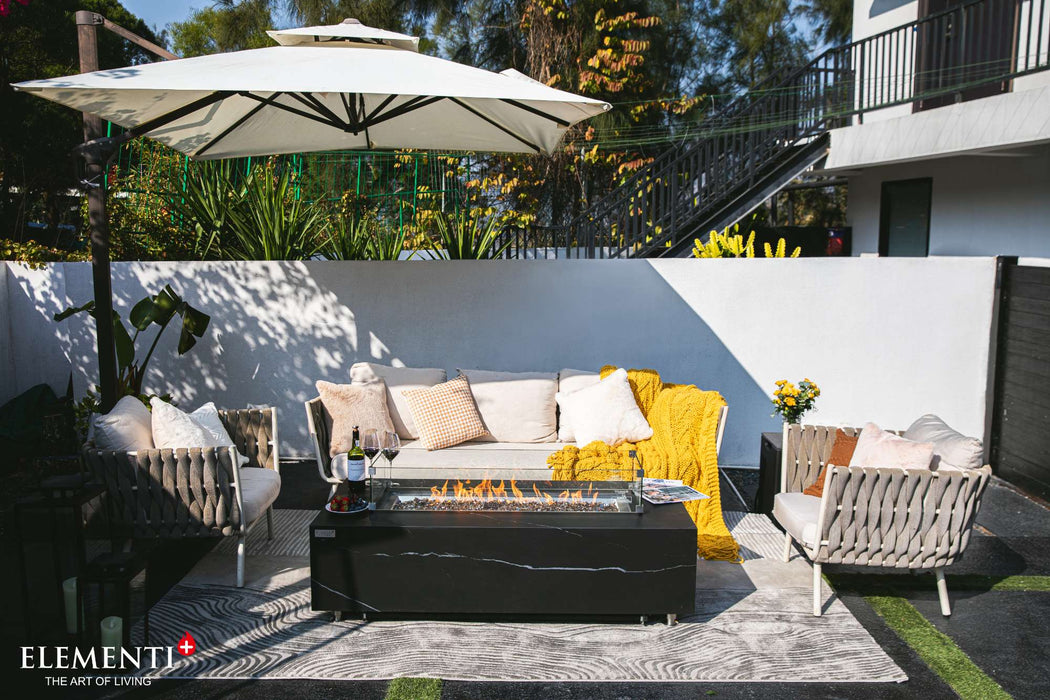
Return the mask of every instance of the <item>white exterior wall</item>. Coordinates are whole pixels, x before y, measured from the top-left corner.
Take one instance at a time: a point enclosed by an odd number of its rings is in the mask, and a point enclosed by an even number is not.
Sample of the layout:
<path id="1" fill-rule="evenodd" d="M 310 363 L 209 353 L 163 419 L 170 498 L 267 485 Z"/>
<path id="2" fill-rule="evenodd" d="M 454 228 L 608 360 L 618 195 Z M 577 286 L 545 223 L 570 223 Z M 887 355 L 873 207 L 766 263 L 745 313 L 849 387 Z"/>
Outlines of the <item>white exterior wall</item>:
<path id="1" fill-rule="evenodd" d="M 1025 150 L 1025 156 L 966 156 L 936 159 L 869 168 L 849 178 L 847 224 L 852 226 L 853 255 L 878 252 L 881 187 L 884 181 L 932 177 L 930 228 L 930 255 L 980 255 L 1050 256 L 1050 144 Z"/>
<path id="2" fill-rule="evenodd" d="M 359 360 L 441 367 L 555 371 L 566 367 L 596 370 L 605 363 L 659 369 L 667 381 L 692 383 L 722 392 L 731 407 L 721 460 L 728 465 L 757 465 L 760 431 L 780 430 L 767 397 L 777 379 L 810 377 L 823 387 L 818 410 L 809 420 L 833 424 L 873 421 L 901 429 L 922 413 L 934 412 L 967 434 L 983 435 L 995 265 L 991 258 L 893 259 L 814 259 L 788 260 L 516 261 L 377 263 L 114 263 L 114 288 L 121 313 L 139 298 L 169 282 L 190 302 L 213 316 L 207 335 L 185 358 L 174 357 L 175 328 L 161 343 L 145 384 L 148 390 L 171 391 L 183 407 L 192 408 L 209 399 L 226 408 L 262 402 L 278 406 L 283 455 L 311 455 L 302 401 L 314 396 L 314 380 L 347 381 L 349 364 Z M 67 262 L 35 271 L 8 264 L 8 317 L 18 319 L 19 334 L 7 342 L 16 381 L 3 387 L 2 402 L 42 376 L 63 389 L 71 357 L 79 396 L 95 371 L 93 328 L 86 316 L 55 324 L 49 315 L 91 295 L 90 265 Z"/>

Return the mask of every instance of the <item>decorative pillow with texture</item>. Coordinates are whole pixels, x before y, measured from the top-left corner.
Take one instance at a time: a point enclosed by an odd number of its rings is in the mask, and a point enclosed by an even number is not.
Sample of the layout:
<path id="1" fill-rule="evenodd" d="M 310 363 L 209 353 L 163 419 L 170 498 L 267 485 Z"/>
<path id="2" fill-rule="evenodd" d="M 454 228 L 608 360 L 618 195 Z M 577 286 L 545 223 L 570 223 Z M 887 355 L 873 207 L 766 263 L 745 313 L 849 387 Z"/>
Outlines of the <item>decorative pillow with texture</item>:
<path id="1" fill-rule="evenodd" d="M 401 439 L 415 439 L 419 437 L 419 433 L 414 422 L 410 408 L 403 392 L 423 388 L 433 387 L 446 381 L 447 377 L 445 370 L 437 368 L 418 368 L 396 367 L 367 362 L 352 364 L 350 375 L 352 384 L 366 384 L 384 382 L 387 390 L 387 404 L 390 417 L 396 431 Z"/>
<path id="2" fill-rule="evenodd" d="M 530 372 L 515 373 L 483 370 L 468 370 L 458 369 L 459 373 L 468 378 L 471 391 L 488 434 L 479 439 L 485 441 L 528 443 L 553 442 L 557 437 L 557 404 L 555 398 L 558 388 L 557 374 L 552 373 Z"/>
<path id="3" fill-rule="evenodd" d="M 803 490 L 804 494 L 821 498 L 827 471 L 829 466 L 849 466 L 858 441 L 859 436 L 849 436 L 841 429 L 837 429 L 831 452 L 817 478 L 816 482 Z"/>
<path id="4" fill-rule="evenodd" d="M 379 431 L 393 431 L 394 427 L 388 410 L 387 391 L 383 382 L 356 385 L 350 384 L 341 385 L 323 381 L 317 381 L 316 386 L 324 406 L 331 420 L 328 426 L 330 436 L 330 456 L 348 452 L 353 447 L 353 428 L 357 425 L 362 432 L 369 429 L 375 429 Z"/>
<path id="5" fill-rule="evenodd" d="M 131 396 L 123 396 L 108 414 L 94 416 L 92 430 L 92 438 L 96 448 L 103 451 L 134 452 L 155 448 L 152 432 L 152 418 L 149 410 L 138 398 Z"/>
<path id="6" fill-rule="evenodd" d="M 557 393 L 556 398 L 562 413 L 571 423 L 575 432 L 576 444 L 583 446 L 595 441 L 601 441 L 613 446 L 625 441 L 635 442 L 652 437 L 653 431 L 638 407 L 631 389 L 626 369 L 620 368 L 595 385 L 572 393 Z"/>
<path id="7" fill-rule="evenodd" d="M 596 385 L 601 380 L 598 372 L 569 369 L 562 369 L 559 373 L 559 380 L 558 391 L 565 395 Z M 570 420 L 562 412 L 559 416 L 558 441 L 563 442 L 576 442 L 575 433 Z"/>
<path id="8" fill-rule="evenodd" d="M 486 429 L 475 403 L 467 377 L 460 376 L 452 380 L 431 387 L 403 391 L 419 434 L 420 441 L 427 450 L 438 450 L 478 438 L 486 434 Z"/>
<path id="9" fill-rule="evenodd" d="M 849 466 L 872 467 L 896 467 L 904 469 L 930 469 L 933 458 L 933 442 L 915 442 L 882 430 L 873 423 L 867 423 L 862 430 L 852 457 Z"/>
<path id="10" fill-rule="evenodd" d="M 928 414 L 916 420 L 904 433 L 905 438 L 920 442 L 931 442 L 934 446 L 934 469 L 980 469 L 983 465 L 983 444 L 981 440 L 966 436 L 954 430 L 936 415 Z"/>
<path id="11" fill-rule="evenodd" d="M 240 466 L 248 462 L 246 457 L 237 452 L 233 441 L 222 424 L 214 404 L 210 402 L 203 405 L 192 413 L 187 413 L 154 396 L 151 400 L 153 441 L 157 449 L 199 448 L 212 447 L 229 447 Z"/>

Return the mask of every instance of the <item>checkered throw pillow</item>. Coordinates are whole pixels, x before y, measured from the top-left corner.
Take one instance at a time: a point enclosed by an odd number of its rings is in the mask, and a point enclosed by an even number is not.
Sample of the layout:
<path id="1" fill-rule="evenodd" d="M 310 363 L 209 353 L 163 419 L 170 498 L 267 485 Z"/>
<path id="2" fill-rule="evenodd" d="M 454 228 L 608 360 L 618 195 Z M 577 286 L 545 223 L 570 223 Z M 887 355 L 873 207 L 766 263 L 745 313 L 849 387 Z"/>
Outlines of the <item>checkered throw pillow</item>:
<path id="1" fill-rule="evenodd" d="M 486 435 L 487 431 L 475 403 L 467 377 L 461 375 L 455 379 L 430 387 L 402 391 L 407 401 L 422 444 L 428 450 L 438 450 Z"/>

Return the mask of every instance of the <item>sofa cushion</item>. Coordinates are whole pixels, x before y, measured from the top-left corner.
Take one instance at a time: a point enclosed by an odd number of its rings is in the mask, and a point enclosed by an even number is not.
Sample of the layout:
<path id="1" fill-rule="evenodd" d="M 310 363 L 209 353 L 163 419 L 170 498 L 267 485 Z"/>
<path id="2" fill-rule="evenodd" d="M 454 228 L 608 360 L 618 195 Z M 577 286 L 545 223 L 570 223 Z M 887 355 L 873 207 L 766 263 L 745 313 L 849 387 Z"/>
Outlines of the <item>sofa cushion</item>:
<path id="1" fill-rule="evenodd" d="M 401 439 L 417 439 L 419 434 L 403 391 L 430 387 L 445 382 L 447 377 L 445 370 L 437 368 L 419 368 L 395 367 L 368 362 L 363 362 L 352 365 L 350 373 L 351 384 L 386 383 L 388 408 L 392 424 Z"/>
<path id="2" fill-rule="evenodd" d="M 558 377 L 558 391 L 566 395 L 595 385 L 601 380 L 598 372 L 570 369 L 566 368 L 560 371 Z M 565 414 L 559 414 L 558 441 L 568 443 L 575 442 L 575 433 L 570 420 Z"/>
<path id="3" fill-rule="evenodd" d="M 386 388 L 382 382 L 365 384 L 336 384 L 324 381 L 317 381 L 316 386 L 327 414 L 330 418 L 329 431 L 330 456 L 349 451 L 353 446 L 353 430 L 356 425 L 363 435 L 364 430 L 374 429 L 378 431 L 393 431 L 394 427 L 388 409 Z"/>
<path id="4" fill-rule="evenodd" d="M 934 443 L 934 460 L 932 469 L 980 469 L 983 465 L 983 445 L 981 440 L 963 435 L 950 427 L 936 415 L 928 414 L 919 418 L 904 432 L 903 437 L 910 440 Z"/>
<path id="5" fill-rule="evenodd" d="M 429 450 L 438 450 L 481 437 L 487 432 L 475 404 L 467 377 L 461 376 L 433 387 L 403 391 L 423 445 Z"/>
<path id="6" fill-rule="evenodd" d="M 152 433 L 152 418 L 149 410 L 137 397 L 123 396 L 108 414 L 94 416 L 92 424 L 92 439 L 97 449 L 105 451 L 133 452 L 155 448 Z"/>
<path id="7" fill-rule="evenodd" d="M 529 372 L 516 373 L 473 369 L 459 369 L 460 374 L 467 377 L 479 412 L 488 432 L 481 440 L 501 442 L 528 443 L 551 442 L 557 440 L 557 405 L 555 396 L 558 391 L 558 379 L 555 373 Z"/>
<path id="8" fill-rule="evenodd" d="M 905 469 L 929 469 L 933 459 L 933 442 L 915 442 L 881 429 L 873 423 L 868 423 L 863 428 L 860 435 L 849 466 L 872 467 L 895 467 Z"/>
<path id="9" fill-rule="evenodd" d="M 811 548 L 815 546 L 821 499 L 816 497 L 800 493 L 779 493 L 774 497 L 773 516 L 777 521 L 794 539 Z"/>
<path id="10" fill-rule="evenodd" d="M 581 447 L 599 440 L 611 446 L 625 441 L 635 442 L 652 437 L 653 432 L 638 406 L 631 389 L 626 369 L 619 368 L 593 386 L 568 394 L 558 392 L 556 399 L 564 416 L 571 421 L 577 442 Z"/>
<path id="11" fill-rule="evenodd" d="M 239 465 L 247 464 L 248 459 L 236 450 L 234 443 L 222 425 L 213 403 L 208 402 L 191 413 L 187 413 L 154 396 L 151 400 L 153 442 L 157 449 L 228 447 Z M 215 426 L 214 421 L 219 421 L 220 430 Z"/>
<path id="12" fill-rule="evenodd" d="M 278 473 L 269 469 L 248 467 L 239 470 L 239 476 L 242 500 L 244 509 L 244 522 L 250 524 L 258 520 L 273 503 L 279 495 L 281 487 L 281 479 Z"/>

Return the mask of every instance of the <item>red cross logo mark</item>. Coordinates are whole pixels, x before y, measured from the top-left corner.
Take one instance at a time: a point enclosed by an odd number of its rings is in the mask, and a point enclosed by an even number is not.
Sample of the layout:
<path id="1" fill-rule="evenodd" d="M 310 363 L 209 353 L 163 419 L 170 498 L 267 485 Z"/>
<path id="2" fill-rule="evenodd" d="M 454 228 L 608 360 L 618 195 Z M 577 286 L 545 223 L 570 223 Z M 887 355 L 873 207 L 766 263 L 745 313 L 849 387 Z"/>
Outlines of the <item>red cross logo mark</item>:
<path id="1" fill-rule="evenodd" d="M 184 656 L 192 655 L 196 649 L 196 643 L 194 639 L 187 630 L 176 647 L 179 653 Z"/>

